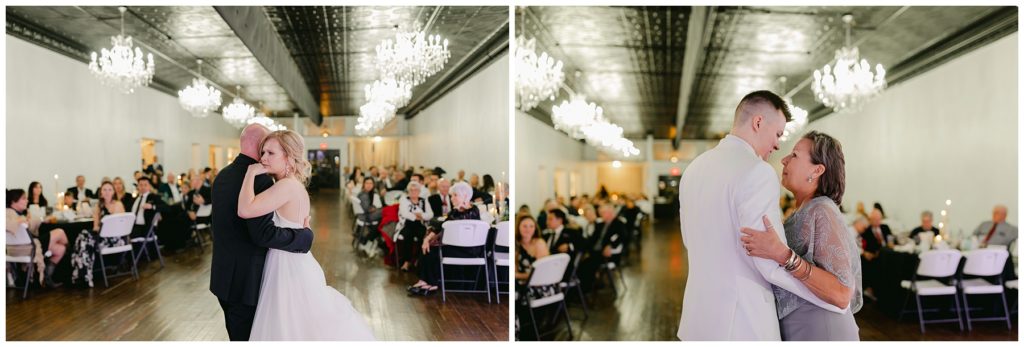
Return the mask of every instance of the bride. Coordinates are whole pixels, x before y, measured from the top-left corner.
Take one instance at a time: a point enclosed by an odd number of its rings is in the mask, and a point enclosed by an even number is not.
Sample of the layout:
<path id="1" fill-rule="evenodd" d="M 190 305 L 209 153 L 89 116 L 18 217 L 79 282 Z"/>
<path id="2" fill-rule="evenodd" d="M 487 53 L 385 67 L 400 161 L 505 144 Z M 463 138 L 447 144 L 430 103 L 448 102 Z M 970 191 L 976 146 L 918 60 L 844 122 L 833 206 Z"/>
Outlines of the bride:
<path id="1" fill-rule="evenodd" d="M 322 268 L 310 253 L 292 253 L 271 248 L 266 256 L 260 294 L 251 333 L 250 340 L 374 340 L 373 332 L 364 319 L 347 298 L 332 287 L 327 286 Z M 309 174 L 310 163 L 305 159 L 304 140 L 296 132 L 286 130 L 270 133 L 260 144 L 260 163 L 249 166 L 243 182 L 238 204 L 238 215 L 242 218 L 253 218 L 272 212 L 275 225 L 290 228 L 304 228 L 302 222 L 310 212 L 310 202 L 305 187 Z M 275 179 L 275 185 L 258 195 L 254 195 L 254 180 L 257 175 L 268 173 Z"/>

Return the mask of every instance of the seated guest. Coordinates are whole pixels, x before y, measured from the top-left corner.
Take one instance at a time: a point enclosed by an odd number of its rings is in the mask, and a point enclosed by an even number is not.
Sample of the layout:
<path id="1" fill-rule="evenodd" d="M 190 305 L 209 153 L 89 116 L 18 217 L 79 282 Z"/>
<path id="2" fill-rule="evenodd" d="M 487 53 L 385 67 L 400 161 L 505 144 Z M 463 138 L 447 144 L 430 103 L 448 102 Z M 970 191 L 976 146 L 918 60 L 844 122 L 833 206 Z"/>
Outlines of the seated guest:
<path id="1" fill-rule="evenodd" d="M 495 192 L 495 184 L 493 178 L 488 174 L 483 175 L 483 182 L 479 189 L 474 191 L 473 201 L 479 201 L 486 205 L 489 205 L 494 203 L 492 194 L 496 193 Z"/>
<path id="2" fill-rule="evenodd" d="M 63 202 L 61 207 L 72 211 L 73 213 L 77 208 L 77 203 L 75 200 L 75 193 L 69 190 L 65 192 L 63 198 Z"/>
<path id="3" fill-rule="evenodd" d="M 933 232 L 933 235 L 939 235 L 939 229 L 933 225 L 933 214 L 929 211 L 923 211 L 920 217 L 921 219 L 921 225 L 912 230 L 910 237 L 912 239 L 917 243 L 920 243 L 921 241 L 918 237 L 920 233 L 925 232 Z"/>
<path id="4" fill-rule="evenodd" d="M 28 205 L 36 205 L 40 207 L 48 207 L 48 203 L 42 190 L 42 186 L 38 181 L 34 181 L 30 183 L 28 191 Z"/>
<path id="5" fill-rule="evenodd" d="M 1006 221 L 1008 211 L 1006 206 L 1002 205 L 996 205 L 993 209 L 991 221 L 986 221 L 980 224 L 975 230 L 973 234 L 981 242 L 980 247 L 984 248 L 990 245 L 1011 245 L 1016 241 L 1018 233 L 1017 227 L 1007 222 Z"/>
<path id="6" fill-rule="evenodd" d="M 471 175 L 468 181 L 469 185 L 475 190 L 478 190 L 480 187 L 480 178 L 476 173 L 472 174 Z"/>
<path id="7" fill-rule="evenodd" d="M 548 228 L 542 232 L 543 237 L 550 248 L 549 252 L 552 254 L 561 253 L 566 253 L 574 257 L 577 249 L 582 250 L 583 246 L 582 239 L 582 232 L 577 229 L 571 229 L 567 227 L 567 222 L 565 213 L 559 209 L 555 209 L 548 212 L 547 217 L 547 224 Z"/>
<path id="8" fill-rule="evenodd" d="M 428 200 L 431 196 L 429 188 L 428 189 L 424 180 L 424 176 L 420 174 L 412 174 L 407 182 L 415 182 L 420 184 L 420 196 Z"/>
<path id="9" fill-rule="evenodd" d="M 389 174 L 389 169 L 382 167 L 379 171 L 377 176 L 375 180 L 377 185 L 381 190 L 386 191 L 390 190 L 393 188 L 395 181 L 392 180 Z"/>
<path id="10" fill-rule="evenodd" d="M 399 253 L 399 262 L 403 271 L 407 271 L 410 265 L 416 262 L 416 256 L 417 246 L 421 244 L 426 231 L 426 225 L 433 217 L 433 210 L 427 200 L 421 197 L 421 185 L 417 182 L 409 182 L 407 186 L 407 196 L 400 200 L 399 207 L 399 220 L 397 228 L 401 230 L 402 240 L 399 241 L 398 249 Z"/>
<path id="11" fill-rule="evenodd" d="M 203 187 L 208 188 L 212 187 L 213 177 L 213 169 L 209 167 L 205 167 L 200 176 L 201 182 Z"/>
<path id="12" fill-rule="evenodd" d="M 867 219 L 863 217 L 858 216 L 851 225 L 851 232 L 856 239 L 856 244 L 859 249 L 862 253 L 865 246 L 863 235 L 870 225 Z"/>
<path id="13" fill-rule="evenodd" d="M 581 223 L 582 236 L 585 240 L 589 240 L 594 234 L 596 229 L 596 225 L 598 221 L 597 214 L 596 210 L 593 205 L 589 204 L 585 204 L 582 208 L 583 212 L 582 218 L 585 223 Z"/>
<path id="14" fill-rule="evenodd" d="M 106 247 L 114 247 L 126 245 L 126 240 L 120 237 L 106 238 L 99 236 L 102 218 L 111 214 L 124 213 L 125 209 L 121 202 L 114 198 L 114 188 L 112 183 L 106 183 L 101 186 L 99 194 L 99 202 L 94 208 L 92 232 L 84 230 L 76 237 L 72 260 L 72 283 L 84 284 L 93 287 L 93 264 L 98 253 L 97 246 L 101 243 Z M 144 181 L 149 179 L 143 177 Z"/>
<path id="15" fill-rule="evenodd" d="M 622 234 L 627 230 L 625 224 L 616 216 L 615 209 L 611 204 L 602 204 L 599 209 L 601 221 L 596 224 L 595 229 L 595 235 L 590 241 L 586 251 L 588 253 L 585 258 L 581 261 L 579 269 L 577 273 L 579 277 L 581 286 L 584 291 L 591 291 L 598 270 L 604 263 L 617 261 L 616 257 L 612 255 L 612 250 L 621 246 L 622 238 Z"/>
<path id="16" fill-rule="evenodd" d="M 524 281 L 528 279 L 534 262 L 550 254 L 548 244 L 540 237 L 536 237 L 536 223 L 532 216 L 526 214 L 518 217 L 516 221 L 516 233 L 515 238 L 517 247 L 515 251 L 517 260 L 515 277 L 517 281 Z"/>
<path id="17" fill-rule="evenodd" d="M 153 192 L 149 178 L 143 176 L 139 181 L 139 194 L 133 203 L 130 212 L 136 216 L 133 228 L 131 233 L 131 237 L 144 237 L 148 232 L 155 216 L 159 209 L 165 204 L 158 194 Z"/>
<path id="18" fill-rule="evenodd" d="M 547 229 L 546 223 L 548 211 L 558 208 L 557 203 L 551 199 L 546 199 L 542 209 L 538 215 L 536 221 L 537 219 L 538 227 L 542 230 Z"/>
<path id="19" fill-rule="evenodd" d="M 440 284 L 440 252 L 442 247 L 445 257 L 462 258 L 482 257 L 484 252 L 484 246 L 470 247 L 442 246 L 441 241 L 444 233 L 441 223 L 431 224 L 431 228 L 422 241 L 422 255 L 417 266 L 419 281 L 408 288 L 410 295 L 429 295 L 435 292 Z M 469 185 L 463 182 L 458 182 L 451 188 L 451 197 L 453 208 L 448 214 L 445 221 L 458 220 L 480 220 L 483 213 L 479 208 L 471 203 L 472 189 Z"/>
<path id="20" fill-rule="evenodd" d="M 582 210 L 584 202 L 582 198 L 578 196 L 575 196 L 570 199 L 570 204 L 568 210 L 569 215 L 574 216 L 579 216 L 582 214 Z"/>
<path id="21" fill-rule="evenodd" d="M 143 175 L 142 171 L 137 171 L 134 171 L 133 176 L 134 181 L 133 184 L 134 192 L 137 192 L 138 182 L 138 181 Z"/>
<path id="22" fill-rule="evenodd" d="M 406 191 L 407 187 L 411 180 L 405 176 L 405 172 L 399 170 L 395 170 L 393 174 L 393 181 L 396 182 L 388 191 Z M 427 196 L 423 196 L 424 198 Z"/>
<path id="23" fill-rule="evenodd" d="M 33 236 L 33 245 L 9 245 L 6 249 L 8 256 L 29 256 L 35 249 L 33 261 L 39 274 L 38 279 L 48 287 L 56 287 L 62 285 L 53 281 L 52 276 L 55 268 L 65 254 L 68 242 L 66 234 L 63 229 L 54 229 L 49 232 L 48 239 L 48 249 L 52 254 L 44 260 L 44 256 L 39 239 L 39 227 L 42 222 L 42 216 L 34 216 L 27 213 L 28 200 L 26 192 L 20 189 L 6 190 L 6 230 L 8 239 L 15 237 L 17 232 L 24 226 L 27 232 Z M 49 222 L 54 222 L 53 218 L 49 218 Z"/>
<path id="24" fill-rule="evenodd" d="M 158 187 L 157 190 L 165 201 L 169 204 L 177 203 L 181 201 L 182 197 L 176 181 L 176 177 L 172 172 L 167 174 L 166 182 L 161 183 Z"/>
<path id="25" fill-rule="evenodd" d="M 449 194 L 450 192 L 451 183 L 446 179 L 440 179 L 437 183 L 437 187 L 438 193 L 430 196 L 428 199 L 430 205 L 433 210 L 433 216 L 436 218 L 446 217 L 452 209 L 453 204 Z"/>
<path id="26" fill-rule="evenodd" d="M 888 241 L 892 234 L 887 224 L 882 224 L 883 215 L 880 209 L 873 209 L 869 216 L 869 220 L 870 226 L 862 235 L 864 247 L 861 256 L 863 279 L 864 296 L 874 300 L 873 287 L 879 283 L 880 270 L 875 262 L 882 248 L 887 248 L 891 246 Z"/>
<path id="27" fill-rule="evenodd" d="M 363 181 L 363 188 L 358 195 L 357 198 L 364 212 L 361 216 L 356 216 L 361 220 L 368 223 L 380 221 L 382 217 L 381 207 L 383 207 L 380 196 L 375 188 L 375 180 L 371 177 L 366 177 Z"/>
<path id="28" fill-rule="evenodd" d="M 86 181 L 84 175 L 78 175 L 76 178 L 76 185 L 67 189 L 71 194 L 74 198 L 75 202 L 79 202 L 88 199 L 96 198 L 92 190 L 85 188 Z"/>
<path id="29" fill-rule="evenodd" d="M 124 183 L 123 179 L 119 177 L 115 177 L 112 182 L 115 192 L 114 198 L 119 201 L 121 201 L 123 206 L 131 206 L 134 201 L 134 199 L 131 194 L 127 193 Z"/>

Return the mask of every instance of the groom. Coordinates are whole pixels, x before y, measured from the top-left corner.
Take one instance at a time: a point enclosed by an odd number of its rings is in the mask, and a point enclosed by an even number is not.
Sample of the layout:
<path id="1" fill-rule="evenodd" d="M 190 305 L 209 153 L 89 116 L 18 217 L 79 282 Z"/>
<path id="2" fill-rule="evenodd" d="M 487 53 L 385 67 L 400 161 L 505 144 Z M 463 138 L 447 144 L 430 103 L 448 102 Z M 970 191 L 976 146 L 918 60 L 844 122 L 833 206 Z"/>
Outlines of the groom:
<path id="1" fill-rule="evenodd" d="M 243 129 L 240 140 L 240 153 L 233 162 L 223 169 L 217 177 L 212 188 L 212 217 L 213 257 L 211 271 L 210 291 L 217 297 L 224 312 L 227 330 L 231 341 L 245 341 L 249 339 L 258 301 L 266 254 L 269 248 L 304 254 L 310 250 L 314 234 L 308 227 L 304 229 L 291 229 L 275 227 L 271 213 L 254 219 L 243 219 L 237 216 L 238 197 L 248 166 L 258 162 L 260 141 L 270 133 L 267 128 L 255 123 Z M 271 187 L 273 183 L 269 175 L 258 175 L 255 180 L 254 188 L 257 194 Z"/>
<path id="2" fill-rule="evenodd" d="M 782 241 L 787 240 L 781 222 L 779 202 L 780 182 L 772 166 L 764 160 L 778 148 L 778 140 L 791 117 L 787 104 L 777 94 L 762 90 L 747 94 L 736 107 L 733 129 L 716 147 L 700 155 L 687 167 L 680 180 L 680 213 L 682 237 L 688 253 L 689 272 L 685 287 L 681 321 L 677 335 L 682 340 L 781 340 L 772 285 L 785 289 L 820 307 L 837 312 L 843 311 L 824 303 L 775 262 L 767 259 L 750 257 L 739 241 L 741 228 L 747 227 L 761 230 L 765 228 L 761 217 L 767 215 Z"/>

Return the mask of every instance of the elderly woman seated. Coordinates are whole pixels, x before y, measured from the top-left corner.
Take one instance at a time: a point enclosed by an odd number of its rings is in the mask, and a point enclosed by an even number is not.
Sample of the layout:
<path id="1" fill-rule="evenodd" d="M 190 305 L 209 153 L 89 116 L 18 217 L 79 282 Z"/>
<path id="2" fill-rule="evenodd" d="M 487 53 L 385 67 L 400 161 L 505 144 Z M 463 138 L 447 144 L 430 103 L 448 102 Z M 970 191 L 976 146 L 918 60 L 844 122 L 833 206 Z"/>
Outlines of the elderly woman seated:
<path id="1" fill-rule="evenodd" d="M 441 246 L 443 231 L 439 224 L 434 224 L 421 242 L 423 254 L 419 260 L 418 271 L 419 281 L 407 288 L 410 295 L 421 295 L 426 296 L 435 293 L 440 283 L 440 261 L 439 250 L 444 247 L 445 257 L 468 258 L 482 256 L 484 251 L 484 247 L 465 247 Z M 459 182 L 452 187 L 450 192 L 453 209 L 447 216 L 446 221 L 455 220 L 481 220 L 481 216 L 486 213 L 477 206 L 472 204 L 471 199 L 474 191 L 466 182 Z"/>
<path id="2" fill-rule="evenodd" d="M 418 254 L 418 249 L 427 230 L 426 225 L 433 217 L 433 210 L 427 198 L 421 197 L 422 187 L 420 183 L 416 181 L 410 181 L 406 188 L 407 195 L 400 200 L 399 205 L 399 218 L 398 229 L 402 238 L 398 242 L 399 261 L 402 271 L 407 271 L 410 265 L 416 262 Z"/>

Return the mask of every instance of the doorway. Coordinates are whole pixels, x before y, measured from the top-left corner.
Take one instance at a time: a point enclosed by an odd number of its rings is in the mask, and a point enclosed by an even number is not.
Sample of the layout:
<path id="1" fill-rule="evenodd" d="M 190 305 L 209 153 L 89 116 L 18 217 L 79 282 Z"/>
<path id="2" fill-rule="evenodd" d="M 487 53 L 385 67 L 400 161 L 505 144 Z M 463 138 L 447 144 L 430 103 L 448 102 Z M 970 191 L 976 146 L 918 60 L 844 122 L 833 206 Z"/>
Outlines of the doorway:
<path id="1" fill-rule="evenodd" d="M 325 188 L 329 188 L 336 189 L 340 188 L 340 150 L 336 149 L 318 149 L 316 150 L 308 150 L 307 158 L 311 166 L 310 189 Z"/>

